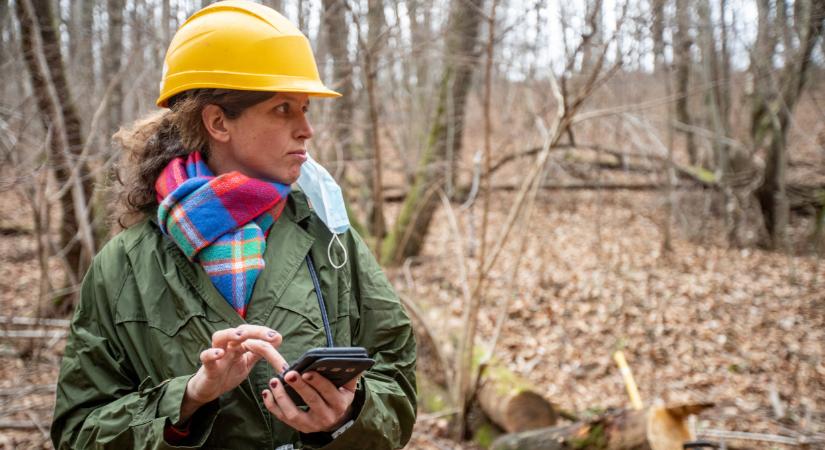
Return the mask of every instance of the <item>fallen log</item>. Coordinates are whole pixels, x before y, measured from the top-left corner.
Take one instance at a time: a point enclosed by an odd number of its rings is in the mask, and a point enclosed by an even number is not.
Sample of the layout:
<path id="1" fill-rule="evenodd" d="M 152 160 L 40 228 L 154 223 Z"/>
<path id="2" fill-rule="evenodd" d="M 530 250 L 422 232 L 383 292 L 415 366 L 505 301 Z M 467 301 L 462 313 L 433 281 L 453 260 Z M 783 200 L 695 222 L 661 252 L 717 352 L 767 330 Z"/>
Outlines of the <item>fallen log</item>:
<path id="1" fill-rule="evenodd" d="M 506 432 L 511 433 L 541 428 L 550 427 L 556 424 L 558 417 L 557 412 L 553 405 L 538 392 L 531 383 L 505 368 L 498 366 L 488 366 L 485 371 L 484 378 L 477 395 L 479 405 L 481 409 L 488 418 Z"/>
<path id="2" fill-rule="evenodd" d="M 658 406 L 642 410 L 618 410 L 610 411 L 594 419 L 559 427 L 551 427 L 509 434 L 500 437 L 491 446 L 491 450 L 558 450 L 581 449 L 604 450 L 681 450 L 683 443 L 694 439 L 685 422 L 687 417 L 712 406 L 711 403 L 674 406 L 670 407 Z"/>
<path id="3" fill-rule="evenodd" d="M 0 324 L 9 325 L 18 325 L 39 326 L 62 327 L 67 328 L 70 324 L 70 320 L 60 319 L 39 318 L 23 317 L 0 316 Z"/>
<path id="4" fill-rule="evenodd" d="M 47 428 L 52 424 L 44 422 L 35 422 L 30 420 L 26 421 L 22 420 L 0 420 L 0 429 L 34 429 Z"/>

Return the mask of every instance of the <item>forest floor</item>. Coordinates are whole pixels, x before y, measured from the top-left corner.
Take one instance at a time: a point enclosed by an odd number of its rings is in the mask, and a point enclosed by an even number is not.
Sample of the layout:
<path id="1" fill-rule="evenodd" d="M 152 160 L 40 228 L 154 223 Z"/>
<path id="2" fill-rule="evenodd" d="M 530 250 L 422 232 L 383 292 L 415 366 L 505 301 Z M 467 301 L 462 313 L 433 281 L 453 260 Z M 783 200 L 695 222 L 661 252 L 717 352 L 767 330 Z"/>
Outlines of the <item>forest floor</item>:
<path id="1" fill-rule="evenodd" d="M 671 253 L 661 253 L 662 196 L 635 192 L 541 192 L 531 221 L 511 235 L 490 276 L 490 285 L 479 313 L 479 346 L 489 351 L 498 317 L 505 318 L 494 351 L 497 361 L 532 381 L 547 397 L 566 410 L 583 413 L 628 406 L 624 383 L 610 355 L 623 348 L 645 404 L 713 401 L 717 406 L 702 413 L 693 425 L 700 435 L 710 429 L 825 439 L 825 263 L 810 255 L 789 255 L 756 249 L 728 247 L 721 239 L 696 240 L 696 236 L 721 236 L 721 226 L 703 205 L 686 197 L 679 205 Z M 445 210 L 439 210 L 422 256 L 388 273 L 400 295 L 418 305 L 447 359 L 452 360 L 453 344 L 462 328 L 462 267 L 457 246 L 477 251 L 481 204 L 477 203 L 470 211 L 457 211 L 457 230 L 452 230 Z M 0 424 L 0 448 L 51 448 L 47 438 L 57 370 L 64 343 L 61 338 L 29 340 L 0 339 Z M 0 316 L 34 317 L 39 278 L 35 243 L 26 209 L 18 216 L 4 213 L 0 226 Z M 458 444 L 446 438 L 449 414 L 428 409 L 424 400 L 409 448 L 442 449 L 476 449 L 475 443 Z M 514 194 L 502 193 L 493 195 L 488 245 L 495 243 Z M 727 441 L 737 448 L 787 448 L 780 445 L 756 441 Z M 0 200 L 2 211 L 21 211 L 19 200 L 4 192 Z M 794 219 L 792 236 L 802 236 L 809 232 L 809 222 Z M 474 258 L 467 258 L 465 270 L 471 287 L 475 278 Z M 420 377 L 435 376 L 430 366 Z M 431 358 L 421 358 L 426 365 L 435 364 Z"/>

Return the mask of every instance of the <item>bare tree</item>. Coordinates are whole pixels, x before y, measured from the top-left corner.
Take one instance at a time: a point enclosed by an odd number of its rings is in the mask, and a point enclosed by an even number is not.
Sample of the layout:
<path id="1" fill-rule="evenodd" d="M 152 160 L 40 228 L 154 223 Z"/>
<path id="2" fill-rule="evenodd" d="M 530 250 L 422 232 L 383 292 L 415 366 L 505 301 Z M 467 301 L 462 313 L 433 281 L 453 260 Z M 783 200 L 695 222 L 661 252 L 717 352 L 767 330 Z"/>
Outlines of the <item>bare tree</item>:
<path id="1" fill-rule="evenodd" d="M 266 4 L 277 11 L 281 13 L 283 13 L 283 1 L 281 0 L 266 0 L 264 3 Z"/>
<path id="2" fill-rule="evenodd" d="M 666 0 L 650 0 L 652 16 L 652 32 L 653 46 L 654 64 L 655 72 L 660 73 L 663 71 L 665 44 L 664 36 L 665 26 L 665 6 Z"/>
<path id="3" fill-rule="evenodd" d="M 5 61 L 6 45 L 6 39 L 5 35 L 9 4 L 9 0 L 0 0 L 0 51 L 0 55 L 4 56 Z"/>
<path id="4" fill-rule="evenodd" d="M 106 84 L 120 72 L 123 56 L 123 35 L 124 31 L 123 22 L 123 13 L 125 6 L 125 0 L 107 0 L 108 30 L 108 39 L 104 61 L 104 80 Z M 123 90 L 121 82 L 117 81 L 112 88 L 107 107 L 108 113 L 108 121 L 105 135 L 110 137 L 122 122 Z"/>
<path id="5" fill-rule="evenodd" d="M 714 164 L 720 174 L 728 173 L 729 148 L 726 140 L 730 134 L 730 122 L 729 118 L 730 100 L 726 72 L 723 68 L 729 65 L 729 61 L 724 60 L 724 55 L 717 46 L 718 39 L 715 33 L 716 28 L 711 17 L 711 6 L 709 0 L 701 0 L 696 3 L 699 21 L 699 32 L 697 33 L 700 43 L 699 47 L 702 55 L 702 67 L 703 81 L 708 88 L 705 100 L 706 108 L 709 115 L 710 128 L 714 131 L 715 137 L 713 141 L 714 155 Z"/>
<path id="6" fill-rule="evenodd" d="M 410 26 L 412 51 L 411 53 L 414 57 L 410 63 L 414 64 L 416 77 L 416 85 L 420 87 L 428 86 L 429 82 L 429 74 L 428 65 L 425 58 L 422 57 L 428 46 L 431 30 L 431 6 L 427 0 L 409 0 L 406 2 Z"/>
<path id="7" fill-rule="evenodd" d="M 455 366 L 456 403 L 459 408 L 458 420 L 459 424 L 457 438 L 461 439 L 466 435 L 467 417 L 472 399 L 475 395 L 477 384 L 472 382 L 475 341 L 478 325 L 478 314 L 485 295 L 487 277 L 485 271 L 488 246 L 486 240 L 488 231 L 491 193 L 491 177 L 487 176 L 484 181 L 484 194 L 482 206 L 482 218 L 476 287 L 468 302 L 464 306 L 465 311 L 463 316 L 466 328 L 461 340 Z M 498 4 L 498 0 L 493 0 L 490 13 L 486 18 L 488 32 L 485 52 L 483 105 L 484 125 L 484 164 L 485 170 L 488 174 L 492 165 L 491 141 L 492 129 L 491 108 L 493 65 L 496 25 L 495 21 Z"/>
<path id="8" fill-rule="evenodd" d="M 129 24 L 130 32 L 127 38 L 128 44 L 134 59 L 133 63 L 135 67 L 144 68 L 143 71 L 147 70 L 145 50 L 144 50 L 148 41 L 145 26 L 146 21 L 144 17 L 145 15 L 146 6 L 144 2 L 132 2 L 131 8 L 129 14 Z M 135 94 L 136 90 L 132 90 L 124 97 L 124 112 L 125 110 L 124 120 L 129 121 L 133 120 L 142 112 L 145 99 Z M 141 83 L 141 74 L 137 74 L 134 79 L 129 80 L 132 85 Z"/>
<path id="9" fill-rule="evenodd" d="M 93 98 L 95 74 L 93 58 L 94 0 L 79 0 L 71 2 L 70 17 L 69 48 L 68 64 L 72 69 L 69 74 L 73 79 L 73 85 L 78 87 L 78 94 L 83 98 Z M 84 113 L 88 112 L 86 102 L 80 102 L 81 109 Z"/>
<path id="10" fill-rule="evenodd" d="M 698 152 L 693 133 L 689 128 L 692 122 L 689 110 L 689 100 L 688 93 L 690 70 L 692 64 L 691 49 L 693 44 L 690 35 L 690 2 L 686 0 L 676 0 L 676 15 L 677 25 L 674 40 L 674 56 L 676 95 L 676 120 L 687 127 L 683 129 L 686 141 L 686 148 L 691 166 L 700 163 Z"/>
<path id="11" fill-rule="evenodd" d="M 332 59 L 333 69 L 333 79 L 339 81 L 334 88 L 343 95 L 332 104 L 332 131 L 334 145 L 338 147 L 336 151 L 342 158 L 351 154 L 352 129 L 352 123 L 355 106 L 353 97 L 352 64 L 349 58 L 349 54 L 347 45 L 349 33 L 346 16 L 346 0 L 323 0 L 325 33 L 326 44 Z"/>
<path id="12" fill-rule="evenodd" d="M 453 178 L 462 143 L 466 97 L 472 83 L 472 79 L 477 60 L 476 49 L 481 20 L 483 0 L 453 0 L 450 5 L 450 11 L 447 28 L 445 52 L 436 111 L 425 147 L 419 159 L 414 182 L 405 200 L 395 224 L 382 246 L 380 259 L 387 264 L 398 264 L 408 257 L 416 255 L 420 252 L 438 201 L 435 191 L 446 183 L 448 178 Z M 435 165 L 444 161 L 444 170 L 435 170 Z M 448 139 L 448 134 L 452 134 L 452 139 Z"/>
<path id="13" fill-rule="evenodd" d="M 311 5 L 308 0 L 297 0 L 298 18 L 297 16 L 298 27 L 304 35 L 309 36 L 309 20 L 311 9 Z"/>
<path id="14" fill-rule="evenodd" d="M 582 62 L 580 72 L 587 74 L 592 73 L 592 68 L 599 56 L 599 51 L 602 46 L 604 38 L 603 11 L 604 5 L 602 0 L 587 0 L 585 13 L 587 30 L 584 32 L 587 37 L 583 46 L 582 53 Z"/>
<path id="15" fill-rule="evenodd" d="M 731 102 L 730 87 L 730 60 L 727 48 L 727 28 L 724 8 L 726 0 L 721 1 L 719 24 L 714 24 L 711 15 L 711 5 L 709 0 L 702 0 L 696 3 L 699 22 L 698 36 L 702 62 L 702 79 L 707 89 L 705 97 L 705 110 L 708 117 L 708 128 L 712 131 L 713 165 L 724 199 L 724 210 L 728 242 L 736 242 L 739 224 L 737 197 L 735 191 L 738 178 L 731 164 L 733 148 L 729 143 L 731 134 L 730 109 Z M 739 155 L 738 159 L 744 160 L 749 159 L 744 155 Z M 718 28 L 720 34 L 715 34 Z"/>
<path id="16" fill-rule="evenodd" d="M 424 146 L 429 129 L 429 120 L 436 105 L 435 93 L 438 87 L 433 85 L 433 74 L 440 69 L 437 59 L 433 56 L 438 54 L 438 44 L 444 41 L 437 37 L 433 28 L 433 0 L 410 0 L 403 3 L 407 8 L 407 18 L 409 25 L 409 56 L 402 60 L 402 75 L 403 91 L 399 89 L 391 91 L 398 103 L 403 102 L 409 112 L 406 126 L 399 130 L 395 130 L 401 137 L 395 147 L 403 150 L 396 155 L 402 162 L 404 180 L 406 184 L 412 184 L 414 180 L 416 163 Z M 399 10 L 397 23 L 404 23 Z"/>
<path id="17" fill-rule="evenodd" d="M 160 45 L 162 48 L 166 48 L 171 40 L 172 36 L 171 20 L 172 16 L 170 0 L 162 0 L 160 34 L 161 40 Z"/>
<path id="18" fill-rule="evenodd" d="M 88 201 L 91 197 L 92 183 L 86 162 L 76 159 L 83 147 L 80 120 L 75 110 L 64 72 L 58 37 L 54 26 L 55 20 L 49 0 L 17 0 L 15 12 L 20 24 L 22 51 L 31 80 L 42 122 L 48 136 L 49 157 L 53 165 L 55 175 L 62 192 L 59 198 L 63 216 L 60 238 L 71 271 L 69 279 L 79 279 L 85 272 L 95 251 L 94 242 L 89 219 L 91 211 Z M 71 302 L 65 302 L 64 307 L 71 307 Z"/>
<path id="19" fill-rule="evenodd" d="M 755 150 L 765 150 L 765 170 L 764 181 L 756 194 L 760 204 L 764 221 L 770 240 L 769 244 L 776 249 L 786 245 L 786 229 L 788 221 L 789 207 L 786 186 L 786 176 L 788 161 L 786 144 L 788 131 L 791 125 L 793 111 L 808 77 L 813 49 L 822 34 L 825 17 L 825 3 L 820 0 L 799 0 L 794 3 L 792 21 L 785 14 L 786 5 L 783 1 L 776 2 L 776 11 L 771 15 L 772 6 L 770 0 L 758 0 L 758 34 L 751 56 L 751 71 L 753 78 L 751 125 L 751 136 Z M 783 33 L 783 53 L 777 55 L 777 33 Z M 771 63 L 780 56 L 784 65 L 778 72 Z M 786 27 L 789 35 L 785 38 Z"/>
<path id="20" fill-rule="evenodd" d="M 370 232 L 376 240 L 376 248 L 380 249 L 381 241 L 384 237 L 386 228 L 383 209 L 383 193 L 382 158 L 380 138 L 379 113 L 379 104 L 377 100 L 377 89 L 378 73 L 377 68 L 380 63 L 381 52 L 386 38 L 386 23 L 383 0 L 368 0 L 368 36 L 366 45 L 360 40 L 363 54 L 365 82 L 367 90 L 368 109 L 371 123 L 370 132 L 367 136 L 368 147 L 372 149 L 372 158 L 373 163 L 368 173 L 367 178 L 371 186 L 372 196 L 371 207 L 369 213 Z M 359 40 L 361 39 L 359 30 Z"/>

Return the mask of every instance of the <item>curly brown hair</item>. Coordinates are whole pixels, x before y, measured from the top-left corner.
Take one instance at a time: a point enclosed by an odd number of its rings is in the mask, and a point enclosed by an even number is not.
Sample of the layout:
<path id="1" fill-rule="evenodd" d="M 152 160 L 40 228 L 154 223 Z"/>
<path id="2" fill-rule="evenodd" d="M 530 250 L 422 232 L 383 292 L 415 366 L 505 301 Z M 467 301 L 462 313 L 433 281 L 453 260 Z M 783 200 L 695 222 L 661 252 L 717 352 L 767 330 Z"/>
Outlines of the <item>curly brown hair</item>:
<path id="1" fill-rule="evenodd" d="M 115 187 L 118 203 L 115 214 L 120 227 L 127 228 L 149 215 L 154 214 L 158 205 L 155 183 L 161 172 L 174 158 L 185 156 L 196 150 L 200 150 L 205 160 L 209 159 L 209 143 L 208 134 L 202 121 L 201 110 L 210 103 L 219 106 L 229 119 L 236 119 L 248 108 L 271 98 L 275 92 L 246 91 L 219 89 L 198 89 L 182 92 L 168 101 L 169 109 L 152 114 L 118 130 L 112 138 L 126 152 L 118 171 L 118 182 Z"/>

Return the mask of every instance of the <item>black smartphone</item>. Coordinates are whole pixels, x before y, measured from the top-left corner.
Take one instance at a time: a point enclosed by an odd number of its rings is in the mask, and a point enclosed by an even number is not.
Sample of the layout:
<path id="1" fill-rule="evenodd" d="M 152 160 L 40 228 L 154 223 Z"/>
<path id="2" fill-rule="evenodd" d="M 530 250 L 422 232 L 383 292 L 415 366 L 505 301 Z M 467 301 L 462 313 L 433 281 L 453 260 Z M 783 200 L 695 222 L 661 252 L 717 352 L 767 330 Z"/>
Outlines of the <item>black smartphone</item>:
<path id="1" fill-rule="evenodd" d="M 323 348 L 315 348 L 307 351 L 282 374 L 278 376 L 287 393 L 296 405 L 301 406 L 305 405 L 303 398 L 283 379 L 283 375 L 291 370 L 302 374 L 309 371 L 315 371 L 329 380 L 337 387 L 344 385 L 362 372 L 370 368 L 375 362 L 367 353 L 363 347 L 325 347 Z"/>

